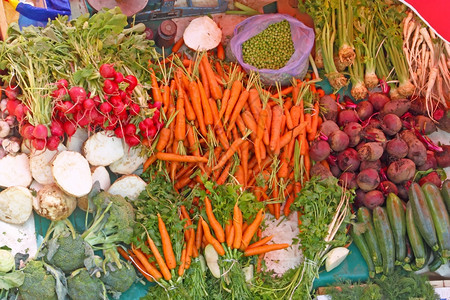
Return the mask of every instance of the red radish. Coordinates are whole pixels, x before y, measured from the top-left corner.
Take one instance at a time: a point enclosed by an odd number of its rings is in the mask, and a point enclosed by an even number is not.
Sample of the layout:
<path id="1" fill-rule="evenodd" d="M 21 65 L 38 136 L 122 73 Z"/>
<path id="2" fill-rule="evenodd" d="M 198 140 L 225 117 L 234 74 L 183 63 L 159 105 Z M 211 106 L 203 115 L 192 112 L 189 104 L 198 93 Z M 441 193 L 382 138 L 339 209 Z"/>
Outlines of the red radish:
<path id="1" fill-rule="evenodd" d="M 152 138 L 155 137 L 155 136 L 157 132 L 156 128 L 155 127 L 151 127 L 147 130 L 149 131 L 149 135 L 148 136 Z"/>
<path id="2" fill-rule="evenodd" d="M 142 132 L 146 130 L 147 130 L 148 126 L 146 125 L 144 121 L 141 121 L 138 126 L 140 131 Z"/>
<path id="3" fill-rule="evenodd" d="M 82 103 L 77 103 L 79 104 L 75 104 L 73 107 L 73 113 L 80 111 L 83 109 Z"/>
<path id="4" fill-rule="evenodd" d="M 66 121 L 63 125 L 64 132 L 70 137 L 76 132 L 76 127 L 74 123 L 70 121 Z"/>
<path id="5" fill-rule="evenodd" d="M 123 110 L 120 114 L 117 115 L 118 119 L 122 122 L 125 122 L 128 118 L 129 117 L 127 112 L 125 111 L 127 110 Z"/>
<path id="6" fill-rule="evenodd" d="M 117 106 L 120 103 L 122 103 L 122 98 L 120 96 L 116 95 L 113 95 L 115 96 L 111 96 L 109 99 L 109 101 L 113 106 Z"/>
<path id="7" fill-rule="evenodd" d="M 32 146 L 37 150 L 43 150 L 45 148 L 46 144 L 46 140 L 44 139 L 33 139 L 32 142 Z"/>
<path id="8" fill-rule="evenodd" d="M 118 72 L 116 72 L 114 76 L 114 80 L 116 83 L 120 83 L 124 81 L 124 75 L 122 73 Z"/>
<path id="9" fill-rule="evenodd" d="M 14 116 L 19 120 L 17 121 L 22 121 L 25 115 L 25 105 L 21 103 L 19 103 L 16 107 L 14 112 Z"/>
<path id="10" fill-rule="evenodd" d="M 123 138 L 124 136 L 124 131 L 122 127 L 121 126 L 117 127 L 114 131 L 115 135 L 119 138 Z"/>
<path id="11" fill-rule="evenodd" d="M 8 100 L 6 106 L 6 108 L 9 114 L 12 115 L 15 113 L 16 106 L 17 107 L 20 103 L 20 101 L 18 100 Z"/>
<path id="12" fill-rule="evenodd" d="M 39 125 L 36 125 L 33 131 L 33 136 L 37 139 L 44 139 L 48 137 L 48 129 L 45 125 L 41 124 L 37 124 Z"/>
<path id="13" fill-rule="evenodd" d="M 9 100 L 13 100 L 17 99 L 17 98 L 19 91 L 18 87 L 14 87 L 8 86 L 4 91 L 6 96 Z"/>
<path id="14" fill-rule="evenodd" d="M 59 121 L 55 120 L 53 121 L 52 122 L 50 128 L 51 135 L 53 136 L 57 136 L 57 137 L 65 135 L 64 134 L 64 132 L 62 124 Z"/>
<path id="15" fill-rule="evenodd" d="M 100 97 L 97 95 L 91 98 L 93 99 L 93 100 L 96 105 L 100 105 L 101 103 Z"/>
<path id="16" fill-rule="evenodd" d="M 89 111 L 88 110 L 87 114 L 89 121 L 95 123 L 100 119 L 101 121 L 102 117 L 102 115 L 95 109 L 93 109 Z"/>
<path id="17" fill-rule="evenodd" d="M 103 90 L 106 94 L 112 94 L 117 93 L 119 88 L 117 83 L 115 81 L 108 79 L 107 79 L 104 81 Z"/>
<path id="18" fill-rule="evenodd" d="M 87 95 L 86 91 L 81 87 L 73 86 L 75 87 L 70 88 L 69 93 L 69 95 L 72 101 L 77 104 L 82 102 L 86 99 Z"/>
<path id="19" fill-rule="evenodd" d="M 95 103 L 93 99 L 89 98 L 84 101 L 83 102 L 83 108 L 86 110 L 91 110 L 95 107 Z"/>
<path id="20" fill-rule="evenodd" d="M 62 89 L 64 89 L 68 87 L 68 81 L 65 79 L 61 79 L 57 81 L 56 84 L 58 89 L 64 88 Z"/>
<path id="21" fill-rule="evenodd" d="M 151 118 L 147 118 L 143 120 L 144 124 L 145 124 L 146 128 L 148 128 L 152 126 L 154 126 L 154 122 Z"/>
<path id="22" fill-rule="evenodd" d="M 164 124 L 162 123 L 158 120 L 154 122 L 156 123 L 155 124 L 157 131 L 158 131 L 162 129 Z"/>
<path id="23" fill-rule="evenodd" d="M 116 70 L 115 72 L 113 64 L 102 64 L 99 69 L 100 75 L 104 78 L 114 78 L 115 76 Z"/>
<path id="24" fill-rule="evenodd" d="M 60 143 L 60 140 L 58 136 L 52 136 L 48 138 L 47 143 L 47 149 L 52 151 L 57 150 L 58 147 Z"/>
<path id="25" fill-rule="evenodd" d="M 25 139 L 29 139 L 30 140 L 34 139 L 33 133 L 34 129 L 34 126 L 28 123 L 29 124 L 24 125 L 21 130 L 21 134 Z"/>
<path id="26" fill-rule="evenodd" d="M 114 113 L 118 115 L 122 113 L 126 108 L 125 104 L 124 104 L 121 102 L 117 104 L 113 109 Z"/>
<path id="27" fill-rule="evenodd" d="M 124 129 L 124 133 L 127 135 L 134 135 L 136 132 L 136 126 L 134 124 L 130 123 L 131 124 L 127 124 Z"/>
<path id="28" fill-rule="evenodd" d="M 122 97 L 123 104 L 124 103 L 128 105 L 132 103 L 132 100 L 130 96 L 129 95 L 125 95 L 125 97 Z"/>
<path id="29" fill-rule="evenodd" d="M 67 90 L 64 88 L 59 88 L 55 90 L 51 93 L 51 97 L 56 98 L 54 99 L 59 99 L 61 98 L 67 94 Z"/>
<path id="30" fill-rule="evenodd" d="M 140 144 L 140 139 L 135 135 L 126 135 L 125 138 L 125 142 L 126 142 L 128 146 L 132 147 L 136 146 Z"/>
<path id="31" fill-rule="evenodd" d="M 159 111 L 160 107 L 161 109 L 162 103 L 157 101 L 157 103 L 156 101 L 153 105 L 153 107 L 158 109 Z"/>
<path id="32" fill-rule="evenodd" d="M 140 110 L 140 106 L 136 103 L 132 103 L 129 105 L 129 109 L 130 115 L 134 116 L 139 114 Z"/>
<path id="33" fill-rule="evenodd" d="M 85 113 L 81 111 L 78 111 L 75 116 L 75 121 L 77 122 L 78 126 L 83 127 L 87 126 L 89 123 L 89 119 L 87 118 Z"/>
<path id="34" fill-rule="evenodd" d="M 64 113 L 71 113 L 73 110 L 74 104 L 72 102 L 68 101 L 63 101 L 65 102 L 59 103 L 57 107 Z"/>
<path id="35" fill-rule="evenodd" d="M 136 86 L 137 86 L 138 82 L 135 76 L 131 75 L 127 75 L 124 80 L 127 84 L 128 82 L 128 87 L 125 89 L 128 91 L 133 91 Z"/>
<path id="36" fill-rule="evenodd" d="M 160 111 L 156 110 L 158 111 L 154 111 L 154 113 L 152 119 L 155 121 L 159 119 L 160 115 Z"/>
<path id="37" fill-rule="evenodd" d="M 107 102 L 103 102 L 100 106 L 100 110 L 103 114 L 107 114 L 112 111 L 113 108 L 111 104 Z"/>

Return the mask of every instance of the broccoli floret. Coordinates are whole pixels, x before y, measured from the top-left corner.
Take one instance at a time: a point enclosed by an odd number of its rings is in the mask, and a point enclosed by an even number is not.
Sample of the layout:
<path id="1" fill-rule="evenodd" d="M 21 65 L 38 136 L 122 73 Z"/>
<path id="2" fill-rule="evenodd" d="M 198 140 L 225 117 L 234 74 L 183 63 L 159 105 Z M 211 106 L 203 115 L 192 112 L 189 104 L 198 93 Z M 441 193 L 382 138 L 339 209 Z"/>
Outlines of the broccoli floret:
<path id="1" fill-rule="evenodd" d="M 25 277 L 23 284 L 19 288 L 19 294 L 23 300 L 33 300 L 37 299 L 56 300 L 57 296 L 55 288 L 56 288 L 56 281 L 54 277 L 47 271 L 42 261 L 30 261 L 23 270 Z"/>
<path id="2" fill-rule="evenodd" d="M 80 269 L 73 272 L 71 276 L 67 280 L 68 290 L 68 294 L 71 299 L 76 300 L 83 300 L 88 299 L 92 300 L 101 299 L 107 299 L 106 292 L 105 288 L 101 280 L 95 277 L 90 276 L 86 269 Z"/>
<path id="3" fill-rule="evenodd" d="M 119 243 L 130 244 L 133 232 L 133 228 L 135 215 L 132 205 L 119 195 L 112 195 L 106 192 L 101 192 L 92 198 L 92 202 L 95 207 L 93 220 L 90 226 L 82 235 L 85 241 L 92 246 L 93 250 L 103 250 L 105 257 L 105 262 L 114 261 L 120 268 L 121 266 L 118 254 L 116 248 Z"/>
<path id="4" fill-rule="evenodd" d="M 116 264 L 112 263 L 108 263 L 106 266 L 106 271 L 100 278 L 106 286 L 107 290 L 113 293 L 122 293 L 128 290 L 135 281 L 137 277 L 136 275 L 135 268 L 128 262 L 122 262 L 122 268 L 119 268 Z"/>

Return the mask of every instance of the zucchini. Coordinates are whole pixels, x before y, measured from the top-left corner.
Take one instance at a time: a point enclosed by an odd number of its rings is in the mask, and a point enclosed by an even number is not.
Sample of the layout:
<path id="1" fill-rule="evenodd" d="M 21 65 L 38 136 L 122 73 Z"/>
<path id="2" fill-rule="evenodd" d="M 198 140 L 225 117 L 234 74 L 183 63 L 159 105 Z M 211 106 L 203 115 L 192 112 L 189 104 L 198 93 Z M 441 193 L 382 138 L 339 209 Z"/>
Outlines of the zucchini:
<path id="1" fill-rule="evenodd" d="M 393 193 L 389 193 L 387 197 L 386 204 L 386 208 L 394 238 L 395 244 L 396 261 L 395 264 L 397 265 L 401 265 L 406 257 L 406 229 L 405 212 L 403 206 L 399 197 Z"/>
<path id="2" fill-rule="evenodd" d="M 367 264 L 369 272 L 369 277 L 374 279 L 375 275 L 375 267 L 372 260 L 369 248 L 365 240 L 363 235 L 355 233 L 353 226 L 352 227 L 350 233 L 353 240 Z"/>
<path id="3" fill-rule="evenodd" d="M 412 211 L 411 202 L 408 202 L 406 206 L 406 226 L 408 238 L 409 241 L 414 254 L 415 259 L 415 263 L 418 268 L 420 268 L 425 264 L 426 252 L 425 246 L 422 237 L 415 224 L 414 216 Z"/>
<path id="4" fill-rule="evenodd" d="M 407 264 L 411 263 L 414 259 L 414 255 L 411 244 L 410 243 L 408 238 L 405 239 L 406 249 L 406 255 L 404 261 L 404 263 L 408 263 Z"/>
<path id="5" fill-rule="evenodd" d="M 413 271 L 418 271 L 424 269 L 431 262 L 432 258 L 432 252 L 430 248 L 425 244 L 424 243 L 425 249 L 425 257 L 423 265 L 417 265 L 417 261 L 410 265 Z"/>
<path id="6" fill-rule="evenodd" d="M 383 261 L 383 271 L 384 275 L 389 275 L 393 272 L 394 268 L 395 256 L 394 239 L 392 231 L 387 213 L 385 209 L 381 207 L 376 207 L 373 211 L 373 222 L 377 238 L 378 244 L 380 247 L 381 252 Z"/>
<path id="7" fill-rule="evenodd" d="M 446 259 L 445 259 L 442 257 L 441 257 L 440 253 L 436 252 L 433 252 L 433 260 L 429 263 L 428 267 L 431 272 L 433 272 L 440 268 L 442 265 L 446 263 Z"/>
<path id="8" fill-rule="evenodd" d="M 373 225 L 372 219 L 372 215 L 369 209 L 365 207 L 360 207 L 357 213 L 358 221 L 364 224 L 366 231 L 362 234 L 365 240 L 370 252 L 372 260 L 375 266 L 375 270 L 377 274 L 381 273 L 383 269 L 382 258 L 380 249 L 377 241 L 377 237 Z"/>
<path id="9" fill-rule="evenodd" d="M 427 203 L 433 220 L 440 249 L 440 252 L 443 258 L 447 258 L 450 257 L 450 218 L 440 192 L 437 186 L 432 183 L 428 182 L 422 185 L 422 189 L 424 192 Z"/>
<path id="10" fill-rule="evenodd" d="M 437 251 L 439 249 L 437 237 L 435 228 L 429 207 L 423 191 L 418 183 L 413 182 L 410 187 L 408 192 L 409 196 L 409 202 L 411 202 L 411 206 L 413 213 L 414 217 L 414 221 L 425 242 L 430 246 L 433 251 Z"/>
<path id="11" fill-rule="evenodd" d="M 448 178 L 447 181 L 446 179 L 442 185 L 441 192 L 441 194 L 442 196 L 447 208 L 447 212 L 450 214 L 450 181 Z"/>

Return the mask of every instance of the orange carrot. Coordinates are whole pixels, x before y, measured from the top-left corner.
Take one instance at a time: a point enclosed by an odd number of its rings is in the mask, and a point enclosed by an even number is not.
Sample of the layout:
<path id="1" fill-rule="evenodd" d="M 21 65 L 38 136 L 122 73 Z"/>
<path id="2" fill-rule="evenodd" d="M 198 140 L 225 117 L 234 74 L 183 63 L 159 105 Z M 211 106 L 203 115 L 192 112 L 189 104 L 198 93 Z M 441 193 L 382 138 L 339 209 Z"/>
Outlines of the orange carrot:
<path id="1" fill-rule="evenodd" d="M 222 227 L 215 217 L 213 211 L 212 205 L 211 202 L 208 197 L 205 197 L 204 201 L 206 214 L 207 215 L 210 227 L 212 228 L 218 241 L 221 243 L 225 242 L 225 235 L 224 231 Z"/>
<path id="2" fill-rule="evenodd" d="M 251 88 L 249 91 L 249 95 L 248 102 L 250 109 L 251 112 L 255 120 L 258 119 L 262 109 L 262 103 L 258 92 L 255 88 Z"/>
<path id="3" fill-rule="evenodd" d="M 169 86 L 165 84 L 161 84 L 160 89 L 162 91 L 162 95 L 163 101 L 162 105 L 164 113 L 167 113 L 170 102 L 170 88 Z"/>
<path id="4" fill-rule="evenodd" d="M 253 140 L 256 140 L 256 133 L 258 125 L 257 124 L 250 111 L 246 110 L 241 115 L 241 117 L 246 127 L 252 131 L 251 136 Z"/>
<path id="5" fill-rule="evenodd" d="M 222 123 L 226 124 L 230 118 L 234 108 L 239 99 L 241 92 L 243 85 L 242 87 L 242 82 L 239 80 L 235 80 L 232 85 L 230 93 L 230 97 L 227 104 L 226 110 L 224 116 L 224 122 Z"/>
<path id="6" fill-rule="evenodd" d="M 311 163 L 309 155 L 309 152 L 306 152 L 304 156 L 304 160 L 305 174 L 307 179 L 309 180 L 310 176 Z"/>
<path id="7" fill-rule="evenodd" d="M 228 131 L 230 131 L 233 127 L 237 117 L 239 116 L 244 105 L 247 101 L 249 97 L 249 93 L 248 90 L 244 89 L 241 93 L 235 106 L 230 117 L 229 124 L 227 130 Z"/>
<path id="8" fill-rule="evenodd" d="M 189 123 L 185 126 L 187 126 L 187 131 L 186 129 L 187 135 L 187 139 L 189 144 L 190 152 L 191 153 L 195 156 L 201 156 L 199 148 L 198 140 L 197 142 L 196 140 L 192 126 Z"/>
<path id="9" fill-rule="evenodd" d="M 242 231 L 243 233 L 242 226 L 243 224 L 242 213 L 238 206 L 237 201 L 236 203 L 233 212 L 233 227 L 235 230 L 235 234 L 233 244 L 234 249 L 239 249 L 241 245 L 242 239 Z"/>
<path id="10" fill-rule="evenodd" d="M 214 171 L 223 168 L 226 163 L 239 148 L 244 142 L 246 140 L 242 138 L 238 138 L 240 139 L 237 139 L 232 143 L 230 147 L 225 153 L 219 160 L 215 167 L 212 170 Z"/>
<path id="11" fill-rule="evenodd" d="M 199 249 L 201 248 L 201 244 L 203 236 L 203 228 L 201 223 L 201 219 L 199 219 L 197 226 L 197 228 L 195 240 L 195 245 L 197 249 Z"/>
<path id="12" fill-rule="evenodd" d="M 222 43 L 219 43 L 218 47 L 217 45 L 217 58 L 223 61 L 225 58 L 225 53 L 224 48 Z"/>
<path id="13" fill-rule="evenodd" d="M 118 245 L 117 250 L 119 253 L 125 260 L 130 261 L 131 261 L 131 260 L 127 252 L 128 251 L 125 251 L 120 245 L 119 247 Z"/>
<path id="14" fill-rule="evenodd" d="M 151 155 L 145 162 L 143 166 L 143 171 L 145 172 L 150 166 L 151 165 L 157 160 L 156 155 Z"/>
<path id="15" fill-rule="evenodd" d="M 284 114 L 286 118 L 286 127 L 290 130 L 291 130 L 295 127 L 289 110 L 285 107 L 284 108 Z"/>
<path id="16" fill-rule="evenodd" d="M 217 105 L 217 103 L 214 99 L 210 98 L 208 100 L 209 106 L 211 110 L 211 115 L 212 113 L 214 127 L 217 126 L 222 126 Z"/>
<path id="17" fill-rule="evenodd" d="M 201 102 L 202 108 L 203 109 L 204 121 L 205 125 L 212 125 L 214 122 L 211 108 L 209 102 L 208 98 L 206 95 L 206 93 L 203 85 L 199 79 L 197 79 L 197 84 L 199 89 Z"/>
<path id="18" fill-rule="evenodd" d="M 242 232 L 243 234 L 246 230 L 248 226 L 248 223 L 246 222 L 244 222 L 242 226 Z"/>
<path id="19" fill-rule="evenodd" d="M 319 103 L 317 100 L 314 105 L 314 114 L 312 115 L 311 124 L 311 129 L 308 133 L 308 140 L 310 141 L 314 140 L 315 137 L 317 132 L 318 127 L 319 111 Z"/>
<path id="20" fill-rule="evenodd" d="M 286 217 L 288 217 L 290 213 L 290 207 L 292 204 L 294 202 L 295 198 L 293 194 L 290 194 L 285 203 L 285 205 L 283 209 L 283 212 Z"/>
<path id="21" fill-rule="evenodd" d="M 292 139 L 294 139 L 301 134 L 302 130 L 308 125 L 305 123 L 301 123 L 301 124 L 297 126 L 292 130 L 287 132 L 281 137 L 280 138 L 279 145 L 280 143 L 280 148 L 282 148 L 289 144 Z"/>
<path id="22" fill-rule="evenodd" d="M 157 79 L 155 73 L 153 69 L 151 69 L 151 74 L 150 72 L 151 77 L 151 81 L 152 89 L 151 87 L 152 93 L 152 95 L 154 102 L 160 102 L 162 105 L 164 102 L 160 88 L 158 84 Z"/>
<path id="23" fill-rule="evenodd" d="M 218 178 L 216 182 L 219 185 L 221 185 L 225 183 L 225 182 L 229 176 L 230 175 L 229 172 L 233 164 L 231 161 L 225 166 L 225 167 L 222 172 L 220 176 Z"/>
<path id="24" fill-rule="evenodd" d="M 203 64 L 200 64 L 199 67 L 199 71 L 202 83 L 204 87 L 207 98 L 209 98 L 211 97 L 209 84 L 205 69 L 204 68 Z"/>
<path id="25" fill-rule="evenodd" d="M 189 238 L 187 242 L 186 255 L 185 264 L 185 268 L 186 270 L 189 269 L 191 262 L 191 257 L 193 253 L 193 249 L 195 248 L 195 233 L 193 228 L 191 228 L 188 230 L 189 234 Z"/>
<path id="26" fill-rule="evenodd" d="M 159 152 L 156 154 L 156 158 L 160 160 L 167 161 L 179 162 L 206 163 L 208 162 L 208 159 L 204 157 L 200 157 L 187 155 L 182 155 L 171 153 L 167 153 Z"/>
<path id="27" fill-rule="evenodd" d="M 216 133 L 219 141 L 223 147 L 224 149 L 228 151 L 230 148 L 230 147 L 227 136 L 225 132 L 225 131 L 222 126 L 217 126 L 216 129 Z"/>
<path id="28" fill-rule="evenodd" d="M 158 265 L 165 280 L 170 280 L 172 276 L 166 264 L 166 263 L 160 253 L 154 242 L 151 238 L 149 234 L 147 232 L 147 240 L 149 247 L 153 254 Z M 167 242 L 166 239 L 163 243 Z M 169 240 L 170 242 L 170 237 Z"/>
<path id="29" fill-rule="evenodd" d="M 178 191 L 186 186 L 191 182 L 191 178 L 190 177 L 192 174 L 194 172 L 191 172 L 191 174 L 189 174 L 179 179 L 176 179 L 176 183 L 174 185 L 174 189 Z"/>
<path id="30" fill-rule="evenodd" d="M 184 108 L 181 108 L 178 112 L 176 116 L 176 120 L 174 134 L 176 140 L 178 141 L 182 141 L 185 139 L 186 131 L 185 111 Z"/>
<path id="31" fill-rule="evenodd" d="M 182 36 L 172 47 L 172 53 L 174 53 L 178 52 L 183 45 L 184 44 L 184 40 Z"/>
<path id="32" fill-rule="evenodd" d="M 225 113 L 227 108 L 228 102 L 231 95 L 231 90 L 227 88 L 227 89 L 224 90 L 224 93 L 221 101 L 221 105 L 219 113 L 219 118 L 221 119 Z"/>
<path id="33" fill-rule="evenodd" d="M 271 127 L 272 117 L 272 110 L 270 106 L 268 104 L 265 109 L 267 110 L 267 115 L 266 124 L 264 128 L 264 132 L 263 141 L 266 146 L 269 146 L 270 140 Z"/>
<path id="34" fill-rule="evenodd" d="M 148 259 L 145 256 L 141 250 L 134 247 L 131 247 L 132 251 L 136 257 L 145 269 L 145 271 L 149 273 L 156 281 L 160 280 L 163 276 L 159 270 L 157 269 L 149 263 Z"/>
<path id="35" fill-rule="evenodd" d="M 219 61 L 216 61 L 214 65 L 218 76 L 222 79 L 224 78 L 224 71 Z"/>
<path id="36" fill-rule="evenodd" d="M 178 276 L 183 276 L 184 274 L 185 268 L 186 252 L 186 246 L 185 246 L 182 251 L 181 256 L 180 265 L 178 271 Z"/>
<path id="37" fill-rule="evenodd" d="M 235 230 L 234 226 L 231 226 L 230 232 L 228 236 L 227 237 L 226 243 L 229 248 L 231 249 L 233 248 L 233 244 L 235 235 Z"/>
<path id="38" fill-rule="evenodd" d="M 284 249 L 289 247 L 290 245 L 286 243 L 282 244 L 273 244 L 265 245 L 248 249 L 244 252 L 244 256 L 250 256 L 257 255 L 265 253 L 272 251 Z"/>
<path id="39" fill-rule="evenodd" d="M 232 227 L 232 223 L 230 218 L 226 223 L 225 226 L 225 235 L 226 239 L 227 239 L 230 233 Z"/>
<path id="40" fill-rule="evenodd" d="M 287 95 L 293 91 L 293 86 L 291 85 L 278 92 L 271 97 L 276 98 L 280 98 L 278 97 L 283 96 Z"/>
<path id="41" fill-rule="evenodd" d="M 190 81 L 189 86 L 189 95 L 196 117 L 196 119 L 199 123 L 199 128 L 202 135 L 207 136 L 207 132 L 205 124 L 203 111 L 202 106 L 202 102 L 199 87 L 196 81 Z"/>
<path id="42" fill-rule="evenodd" d="M 245 141 L 241 146 L 241 164 L 243 169 L 244 181 L 244 187 L 248 186 L 247 185 L 248 177 L 248 167 L 249 153 L 249 149 L 250 145 L 248 141 Z"/>
<path id="43" fill-rule="evenodd" d="M 158 226 L 161 238 L 163 250 L 164 257 L 168 268 L 172 270 L 176 267 L 176 261 L 174 252 L 172 247 L 172 243 L 169 235 L 163 220 L 162 219 L 159 213 L 157 214 L 158 218 Z"/>
<path id="44" fill-rule="evenodd" d="M 248 128 L 246 126 L 241 116 L 242 115 L 238 115 L 236 119 L 235 123 L 237 126 L 237 127 L 241 133 L 242 137 L 246 133 Z M 251 132 L 250 135 L 252 134 Z"/>
<path id="45" fill-rule="evenodd" d="M 239 185 L 244 186 L 244 173 L 242 165 L 239 165 L 237 168 L 236 173 L 235 171 L 234 176 L 236 180 Z"/>
<path id="46" fill-rule="evenodd" d="M 259 255 L 258 256 L 256 270 L 256 272 L 260 273 L 262 269 L 262 262 L 264 258 L 265 253 L 264 255 L 264 253 Z"/>
<path id="47" fill-rule="evenodd" d="M 222 246 L 217 239 L 216 239 L 211 235 L 210 230 L 207 223 L 202 219 L 203 232 L 207 242 L 211 244 L 219 255 L 222 256 L 226 253 L 225 252 Z"/>
<path id="48" fill-rule="evenodd" d="M 208 81 L 211 93 L 211 96 L 216 100 L 217 100 L 221 99 L 223 94 L 221 88 L 217 82 L 215 76 L 214 72 L 206 55 L 204 55 L 201 60 L 202 65 L 203 64 Z"/>
<path id="49" fill-rule="evenodd" d="M 269 148 L 273 154 L 275 151 L 280 138 L 281 121 L 282 117 L 282 111 L 281 107 L 277 105 L 272 110 L 271 133 L 270 131 L 271 137 L 269 147 Z"/>
<path id="50" fill-rule="evenodd" d="M 255 234 L 259 227 L 263 219 L 263 209 L 260 209 L 252 222 L 243 233 L 242 237 L 241 246 L 240 250 L 245 250 L 248 246 L 251 240 Z"/>
<path id="51" fill-rule="evenodd" d="M 159 133 L 159 138 L 155 148 L 157 152 L 163 151 L 167 145 L 168 142 L 170 137 L 170 129 L 165 127 L 161 129 Z"/>
<path id="52" fill-rule="evenodd" d="M 271 235 L 266 237 L 265 237 L 254 243 L 249 245 L 246 249 L 250 249 L 258 247 L 264 245 L 268 242 L 273 238 L 273 235 Z"/>

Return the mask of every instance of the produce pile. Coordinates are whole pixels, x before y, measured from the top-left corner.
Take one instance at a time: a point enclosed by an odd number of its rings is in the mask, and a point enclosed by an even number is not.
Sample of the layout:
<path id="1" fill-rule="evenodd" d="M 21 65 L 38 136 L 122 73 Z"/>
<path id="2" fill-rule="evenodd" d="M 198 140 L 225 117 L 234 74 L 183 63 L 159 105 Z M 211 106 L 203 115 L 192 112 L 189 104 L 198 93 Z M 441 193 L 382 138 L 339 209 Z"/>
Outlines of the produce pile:
<path id="1" fill-rule="evenodd" d="M 118 8 L 68 21 L 62 16 L 43 28 L 28 28 L 21 32 L 13 25 L 9 30 L 9 38 L 0 44 L 0 67 L 2 71 L 0 185 L 0 221 L 21 225 L 34 213 L 52 222 L 36 255 L 24 264 L 11 264 L 10 253 L 0 252 L 10 263 L 0 274 L 0 296 L 17 294 L 25 299 L 40 292 L 45 299 L 77 298 L 118 296 L 139 281 L 152 283 L 143 299 L 308 299 L 312 297 L 314 281 L 323 265 L 330 271 L 344 260 L 349 251 L 345 248 L 353 241 L 360 250 L 369 268 L 369 276 L 386 282 L 401 269 L 406 272 L 424 268 L 435 269 L 447 263 L 450 239 L 448 235 L 449 182 L 443 169 L 450 166 L 449 145 L 434 144 L 428 136 L 439 129 L 449 131 L 447 102 L 409 91 L 409 77 L 404 80 L 401 72 L 410 70 L 402 48 L 401 19 L 409 18 L 402 6 L 366 3 L 353 6 L 344 1 L 322 1 L 320 8 L 306 0 L 306 6 L 317 22 L 317 51 L 323 55 L 326 77 L 336 92 L 346 85 L 347 77 L 336 69 L 339 62 L 347 65 L 353 85 L 352 97 L 324 93 L 319 72 L 310 73 L 303 79 L 292 78 L 290 85 L 263 86 L 258 73 L 245 73 L 238 64 L 226 61 L 223 44 L 208 52 L 178 51 L 179 42 L 169 55 L 159 54 L 147 38 L 144 24 L 128 24 Z M 278 222 L 286 222 L 294 214 L 297 237 L 285 243 L 273 242 L 276 230 L 268 235 L 265 231 L 268 213 Z M 269 251 L 281 258 L 288 253 L 285 249 L 302 250 L 302 260 L 278 277 L 264 257 Z M 270 29 L 247 44 L 249 56 L 266 49 L 262 40 L 273 37 Z M 388 70 L 365 87 L 363 77 L 378 72 L 368 67 L 380 61 L 385 64 L 375 70 Z M 82 226 L 74 226 L 69 220 L 78 206 L 84 220 Z M 342 52 L 334 59 L 333 50 L 336 31 Z M 391 36 L 378 36 L 386 32 L 374 29 L 382 25 L 394 28 Z M 364 20 L 371 8 L 380 19 Z M 430 294 L 427 283 L 417 283 L 427 287 L 417 297 Z M 289 31 L 287 26 L 277 33 L 283 35 Z M 389 80 L 394 73 L 399 82 Z"/>

